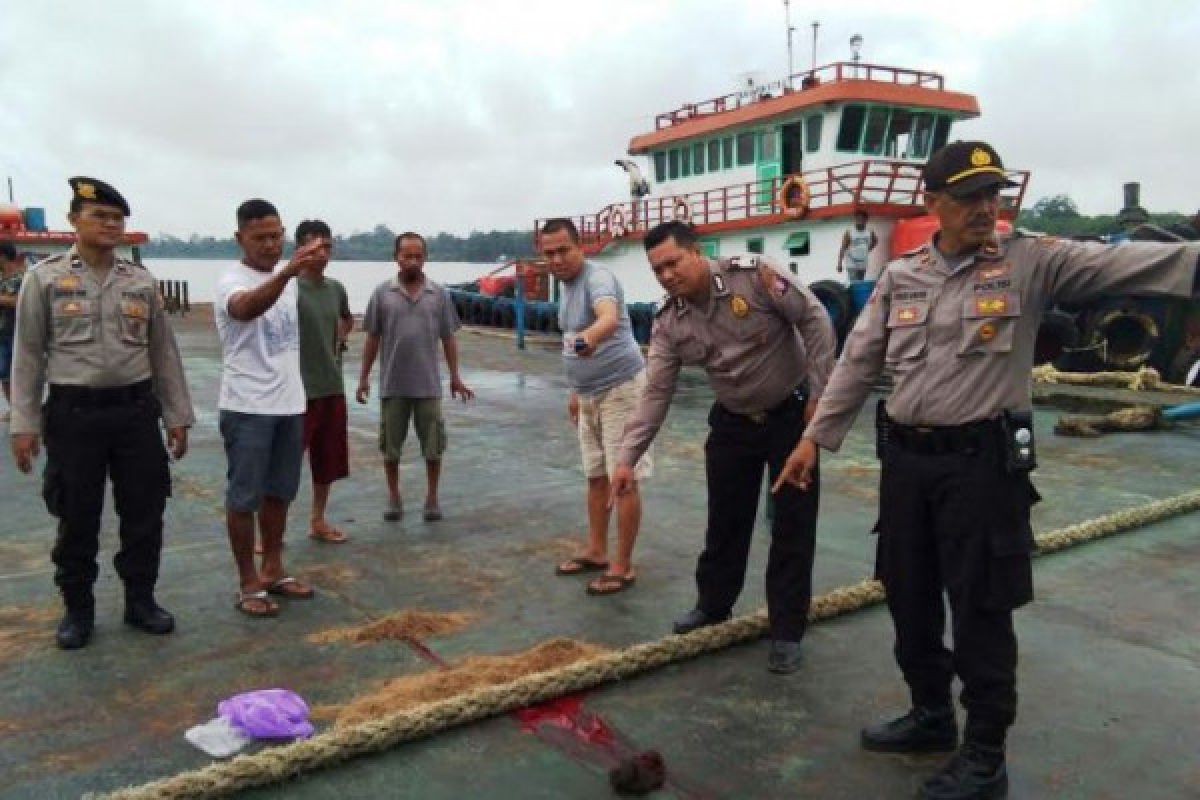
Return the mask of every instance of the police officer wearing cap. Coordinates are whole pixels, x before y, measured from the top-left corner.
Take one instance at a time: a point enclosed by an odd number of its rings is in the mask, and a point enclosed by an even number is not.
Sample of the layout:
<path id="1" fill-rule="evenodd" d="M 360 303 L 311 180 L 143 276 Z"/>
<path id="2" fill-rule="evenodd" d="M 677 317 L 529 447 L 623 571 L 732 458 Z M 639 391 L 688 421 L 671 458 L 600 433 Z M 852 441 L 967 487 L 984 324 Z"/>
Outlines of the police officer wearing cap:
<path id="1" fill-rule="evenodd" d="M 712 262 L 701 254 L 695 231 L 683 222 L 667 222 L 648 231 L 644 243 L 650 265 L 668 295 L 656 317 L 647 360 L 647 387 L 638 408 L 626 424 L 612 485 L 614 497 L 633 488 L 634 465 L 650 445 L 666 416 L 681 365 L 704 367 L 717 398 L 709 414 L 710 432 L 704 449 L 709 503 L 705 547 L 696 567 L 697 606 L 675 621 L 674 631 L 681 634 L 728 619 L 742 586 L 765 466 L 773 480 L 800 436 L 832 369 L 837 344 L 829 316 L 817 297 L 766 261 L 749 256 Z M 768 668 L 776 673 L 792 673 L 799 665 L 799 644 L 805 630 L 810 599 L 818 498 L 814 485 L 807 493 L 788 485 L 777 493 L 766 579 L 771 640 Z"/>
<path id="2" fill-rule="evenodd" d="M 43 492 L 48 511 L 59 519 L 57 540 L 52 551 L 56 580 L 67 610 L 56 632 L 57 644 L 65 650 L 86 646 L 93 629 L 96 558 L 106 476 L 111 478 L 121 546 L 113 562 L 125 585 L 125 623 L 152 634 L 171 633 L 175 619 L 154 601 L 162 541 L 162 517 L 170 486 L 168 459 L 159 426 L 160 417 L 174 458 L 181 458 L 187 449 L 187 429 L 195 420 L 175 338 L 161 307 L 154 278 L 146 269 L 116 256 L 130 208 L 119 192 L 101 181 L 81 177 L 69 179 L 73 192 L 68 218 L 77 235 L 70 252 L 44 260 L 28 273 L 18 298 L 13 377 L 12 450 L 19 470 L 29 473 L 44 436 L 47 454 Z M 43 388 L 48 381 L 49 390 L 43 407 Z"/>
<path id="3" fill-rule="evenodd" d="M 1000 188 L 1012 186 L 995 151 L 984 142 L 955 142 L 932 154 L 924 173 L 927 209 L 941 222 L 931 241 L 890 264 L 857 321 L 809 427 L 785 467 L 781 482 L 810 486 L 819 448 L 836 452 L 885 366 L 894 374 L 894 389 L 877 411 L 879 453 L 882 460 L 876 572 L 884 584 L 896 634 L 895 655 L 911 693 L 912 709 L 904 716 L 863 729 L 860 742 L 867 750 L 893 752 L 958 751 L 945 767 L 925 783 L 920 796 L 940 800 L 1002 797 L 1007 791 L 1004 739 L 1015 717 L 1017 646 L 1011 612 L 1032 599 L 1030 506 L 1039 499 L 1028 475 L 1035 465 L 1030 380 L 1036 334 L 1043 309 L 1054 301 L 1087 302 L 1103 294 L 1159 294 L 1189 297 L 1194 292 L 1200 243 L 1177 245 L 1127 243 L 1115 246 L 1018 235 L 998 241 L 995 234 Z M 961 747 L 951 695 L 951 680 L 958 674 L 967 719 Z M 943 592 L 950 598 L 953 651 L 944 645 Z"/>

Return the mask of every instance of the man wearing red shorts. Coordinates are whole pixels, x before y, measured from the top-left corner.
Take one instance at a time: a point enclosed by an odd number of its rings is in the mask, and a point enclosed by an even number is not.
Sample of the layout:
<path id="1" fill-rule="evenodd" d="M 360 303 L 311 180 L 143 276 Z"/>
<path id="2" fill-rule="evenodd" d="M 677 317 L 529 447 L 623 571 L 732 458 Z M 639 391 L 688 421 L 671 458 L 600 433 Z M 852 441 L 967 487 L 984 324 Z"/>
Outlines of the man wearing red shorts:
<path id="1" fill-rule="evenodd" d="M 297 281 L 301 371 L 307 402 L 304 424 L 304 447 L 308 451 L 312 476 L 312 504 L 310 536 L 321 541 L 339 543 L 346 541 L 346 534 L 328 522 L 325 515 L 331 484 L 348 475 L 347 410 L 342 373 L 342 353 L 346 338 L 354 326 L 346 292 L 340 281 L 323 275 L 332 253 L 332 235 L 329 226 L 321 220 L 305 220 L 297 227 L 295 237 L 298 248 L 318 238 L 325 244 L 320 251 L 322 257 L 301 273 Z"/>

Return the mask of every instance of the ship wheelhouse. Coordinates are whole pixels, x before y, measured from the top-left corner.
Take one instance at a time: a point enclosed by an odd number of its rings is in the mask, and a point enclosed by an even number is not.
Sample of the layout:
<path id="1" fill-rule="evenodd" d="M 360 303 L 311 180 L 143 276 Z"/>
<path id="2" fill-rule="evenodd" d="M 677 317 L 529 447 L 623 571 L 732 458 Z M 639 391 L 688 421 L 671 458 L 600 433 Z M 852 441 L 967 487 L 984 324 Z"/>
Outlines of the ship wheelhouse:
<path id="1" fill-rule="evenodd" d="M 895 220 L 924 215 L 920 173 L 929 154 L 950 140 L 954 123 L 980 115 L 974 96 L 946 89 L 939 73 L 842 61 L 797 74 L 783 80 L 678 108 L 656 116 L 654 130 L 632 137 L 628 154 L 640 158 L 650 192 L 575 218 L 586 252 L 603 259 L 635 244 L 652 226 L 675 218 L 693 223 L 709 256 L 755 251 L 773 257 L 807 279 L 831 276 L 842 232 L 857 209 L 866 210 L 881 241 L 887 244 Z M 1002 191 L 1002 215 L 1011 218 L 1019 208 L 1029 173 L 1010 171 L 1016 187 Z"/>

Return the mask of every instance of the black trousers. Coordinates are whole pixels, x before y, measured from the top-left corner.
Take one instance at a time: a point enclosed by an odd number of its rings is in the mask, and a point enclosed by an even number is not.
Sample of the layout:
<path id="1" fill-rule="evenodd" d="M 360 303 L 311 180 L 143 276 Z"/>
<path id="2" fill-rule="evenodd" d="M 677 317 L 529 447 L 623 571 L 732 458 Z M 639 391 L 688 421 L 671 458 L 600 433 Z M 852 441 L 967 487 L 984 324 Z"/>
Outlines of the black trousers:
<path id="1" fill-rule="evenodd" d="M 1037 496 L 1026 474 L 1007 473 L 998 441 L 972 454 L 929 454 L 907 451 L 894 442 L 884 452 L 881 485 L 877 575 L 886 586 L 888 606 L 896 626 L 895 656 L 917 706 L 949 706 L 951 682 L 956 672 L 963 684 L 960 700 L 967 712 L 966 739 L 1001 746 L 1015 717 L 1017 646 L 1011 611 L 1032 600 L 1032 534 L 1028 513 Z M 945 626 L 943 592 L 948 596 L 952 619 L 953 651 L 942 643 Z"/>
<path id="2" fill-rule="evenodd" d="M 91 405 L 84 392 L 57 396 L 53 389 L 44 410 L 44 434 L 47 457 L 42 490 L 48 511 L 59 519 L 57 537 L 51 556 L 55 566 L 55 582 L 69 607 L 89 607 L 98 570 L 96 560 L 106 478 L 111 477 L 121 545 L 113 563 L 129 594 L 151 593 L 157 579 L 162 544 L 163 512 L 171 488 L 167 455 L 159 428 L 160 406 L 149 390 L 116 405 Z"/>
<path id="3" fill-rule="evenodd" d="M 778 476 L 786 459 L 804 432 L 803 401 L 794 397 L 759 423 L 714 404 L 709 415 L 710 432 L 705 446 L 708 501 L 708 519 L 705 548 L 697 564 L 698 607 L 711 615 L 728 614 L 742 590 L 765 466 L 772 482 Z M 776 495 L 766 579 L 767 600 L 772 638 L 798 642 L 804 634 L 811 597 L 811 582 L 819 492 L 819 474 L 806 493 L 788 485 Z"/>

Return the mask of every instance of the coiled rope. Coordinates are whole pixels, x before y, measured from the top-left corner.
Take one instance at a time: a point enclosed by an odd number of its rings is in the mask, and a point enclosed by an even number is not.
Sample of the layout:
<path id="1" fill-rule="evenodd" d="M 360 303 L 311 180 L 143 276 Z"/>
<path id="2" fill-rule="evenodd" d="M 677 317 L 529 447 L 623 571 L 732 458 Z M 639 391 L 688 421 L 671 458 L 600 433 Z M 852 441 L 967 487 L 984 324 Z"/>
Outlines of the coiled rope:
<path id="1" fill-rule="evenodd" d="M 476 689 L 461 695 L 399 711 L 366 723 L 331 729 L 309 739 L 275 747 L 102 796 L 91 794 L 84 797 L 111 800 L 170 800 L 224 796 L 243 789 L 277 783 L 293 777 L 481 719 L 505 713 L 610 682 L 621 680 L 672 663 L 762 637 L 768 629 L 765 609 L 720 624 L 607 653 L 554 670 L 530 674 L 504 685 Z M 1147 525 L 1200 509 L 1200 489 L 1124 510 L 1036 536 L 1038 556 Z M 815 623 L 876 605 L 886 599 L 880 582 L 867 580 L 838 588 L 813 599 L 808 620 Z"/>

